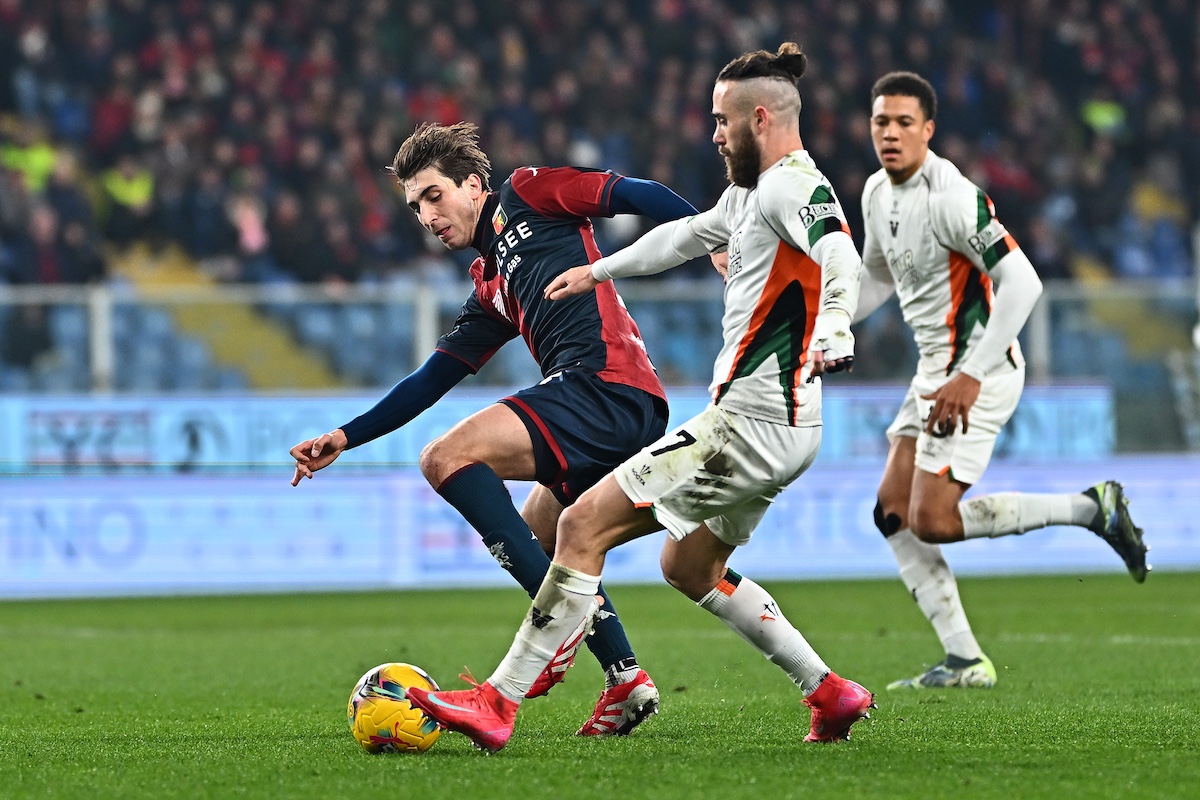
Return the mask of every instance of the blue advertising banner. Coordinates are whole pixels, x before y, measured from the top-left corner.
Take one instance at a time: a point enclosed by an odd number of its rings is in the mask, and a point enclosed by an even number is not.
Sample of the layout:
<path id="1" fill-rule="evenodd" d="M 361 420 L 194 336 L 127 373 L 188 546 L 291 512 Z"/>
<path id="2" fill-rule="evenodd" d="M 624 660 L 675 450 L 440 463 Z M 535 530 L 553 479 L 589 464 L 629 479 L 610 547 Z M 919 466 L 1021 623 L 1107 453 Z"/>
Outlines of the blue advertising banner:
<path id="1" fill-rule="evenodd" d="M 366 475 L 331 469 L 294 488 L 289 485 L 290 470 L 239 475 L 135 474 L 3 478 L 0 485 L 0 597 L 30 597 L 513 585 L 472 530 L 425 482 L 414 467 Z M 871 521 L 881 462 L 834 462 L 822 456 L 808 473 L 779 497 L 748 545 L 734 554 L 730 565 L 757 579 L 808 579 L 838 577 L 896 577 L 892 554 Z M 1134 504 L 1132 511 L 1153 547 L 1151 562 L 1159 569 L 1200 569 L 1200 459 L 1193 457 L 1121 457 L 1045 464 L 995 463 L 974 493 L 1002 491 L 1076 492 L 1104 478 L 1122 479 Z M 1021 535 L 946 545 L 946 557 L 960 574 L 1121 572 L 1122 562 L 1097 536 L 1081 528 L 1051 528 Z M 665 534 L 658 533 L 613 551 L 604 574 L 608 582 L 659 582 L 658 554 Z M 520 504 L 529 486 L 512 483 L 514 498 Z"/>
<path id="2" fill-rule="evenodd" d="M 0 429 L 11 432 L 0 460 L 0 474 L 61 474 L 65 472 L 170 472 L 253 471 L 286 465 L 288 449 L 295 443 L 340 426 L 376 403 L 377 396 L 303 397 L 263 396 L 144 397 L 46 396 L 0 396 Z M 1028 387 L 1015 415 L 997 442 L 996 458 L 1036 462 L 1105 457 L 1113 452 L 1115 436 L 1113 400 L 1107 387 Z M 884 432 L 900 405 L 905 386 L 834 386 L 824 388 L 822 461 L 880 461 L 888 449 Z M 342 468 L 416 464 L 422 447 L 454 424 L 506 394 L 499 390 L 458 390 L 400 430 L 346 454 L 338 465 Z M 670 389 L 671 422 L 678 425 L 701 411 L 709 399 L 704 389 Z"/>

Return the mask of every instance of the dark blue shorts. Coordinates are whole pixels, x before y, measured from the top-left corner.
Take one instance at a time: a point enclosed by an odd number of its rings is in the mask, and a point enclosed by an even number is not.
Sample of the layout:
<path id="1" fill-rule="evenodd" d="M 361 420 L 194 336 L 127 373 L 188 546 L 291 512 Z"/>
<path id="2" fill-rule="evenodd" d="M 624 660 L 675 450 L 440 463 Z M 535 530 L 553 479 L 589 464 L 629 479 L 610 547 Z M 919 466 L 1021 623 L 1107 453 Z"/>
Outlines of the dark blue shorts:
<path id="1" fill-rule="evenodd" d="M 514 410 L 524 423 L 533 441 L 537 482 L 547 487 L 564 506 L 571 504 L 585 491 L 629 457 L 664 435 L 667 423 L 667 405 L 664 400 L 637 388 L 606 382 L 588 372 L 563 371 L 538 384 L 499 401 Z"/>

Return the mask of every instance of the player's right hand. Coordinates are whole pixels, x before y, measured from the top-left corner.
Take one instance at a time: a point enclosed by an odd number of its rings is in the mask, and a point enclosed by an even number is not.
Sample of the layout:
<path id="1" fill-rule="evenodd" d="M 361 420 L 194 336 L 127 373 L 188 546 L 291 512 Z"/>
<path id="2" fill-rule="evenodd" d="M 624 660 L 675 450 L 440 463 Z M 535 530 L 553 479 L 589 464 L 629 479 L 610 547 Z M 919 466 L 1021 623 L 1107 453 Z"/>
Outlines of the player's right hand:
<path id="1" fill-rule="evenodd" d="M 600 283 L 593 277 L 591 265 L 582 265 L 570 269 L 562 273 L 548 283 L 544 292 L 545 298 L 549 300 L 557 300 L 584 294 L 593 290 Z"/>
<path id="2" fill-rule="evenodd" d="M 289 452 L 296 462 L 291 485 L 297 486 L 302 478 L 306 477 L 312 479 L 313 473 L 332 463 L 348 445 L 348 439 L 340 428 L 315 438 L 304 441 L 292 447 Z"/>
<path id="3" fill-rule="evenodd" d="M 852 371 L 854 362 L 854 337 L 850 327 L 850 316 L 844 312 L 836 310 L 818 313 L 810 341 L 809 352 L 809 360 L 812 366 L 809 381 L 820 375 L 842 371 Z"/>

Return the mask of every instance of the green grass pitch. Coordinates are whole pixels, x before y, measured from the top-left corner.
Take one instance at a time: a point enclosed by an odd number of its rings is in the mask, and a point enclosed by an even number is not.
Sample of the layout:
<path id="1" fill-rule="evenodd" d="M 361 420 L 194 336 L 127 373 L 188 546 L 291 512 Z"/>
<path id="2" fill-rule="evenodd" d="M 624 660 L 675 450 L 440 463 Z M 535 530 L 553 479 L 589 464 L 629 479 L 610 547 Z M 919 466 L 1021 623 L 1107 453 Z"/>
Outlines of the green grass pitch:
<path id="1" fill-rule="evenodd" d="M 525 705 L 509 747 L 487 758 L 457 734 L 446 734 L 426 755 L 367 756 L 351 738 L 343 715 L 348 692 L 362 672 L 381 661 L 413 661 L 450 689 L 464 664 L 483 679 L 502 656 L 528 603 L 518 590 L 503 590 L 0 603 L 0 798 L 130 798 L 601 798 L 800 797 L 975 798 L 1200 797 L 1200 575 L 1156 572 L 1143 587 L 1117 575 L 963 579 L 960 586 L 978 635 L 997 665 L 1001 681 L 993 691 L 886 692 L 885 684 L 941 657 L 936 639 L 898 581 L 768 584 L 783 607 L 835 670 L 876 690 L 879 708 L 847 744 L 802 745 L 808 719 L 797 690 L 772 666 L 712 618 L 664 586 L 612 588 L 641 660 L 663 691 L 663 710 L 629 738 L 596 740 L 571 735 L 590 713 L 601 683 L 600 670 L 586 653 L 554 693 Z"/>

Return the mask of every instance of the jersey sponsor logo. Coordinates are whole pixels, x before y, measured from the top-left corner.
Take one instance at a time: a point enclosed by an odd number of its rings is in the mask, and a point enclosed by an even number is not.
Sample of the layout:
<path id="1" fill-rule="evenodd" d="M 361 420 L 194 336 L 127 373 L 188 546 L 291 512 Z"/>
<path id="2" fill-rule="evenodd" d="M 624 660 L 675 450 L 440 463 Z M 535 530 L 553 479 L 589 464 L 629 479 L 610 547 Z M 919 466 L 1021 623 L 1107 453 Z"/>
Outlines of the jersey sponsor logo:
<path id="1" fill-rule="evenodd" d="M 915 285 L 919 279 L 916 268 L 914 255 L 912 250 L 908 249 L 898 254 L 893 250 L 889 249 L 886 255 L 890 270 L 898 288 L 905 288 Z"/>
<path id="2" fill-rule="evenodd" d="M 805 206 L 798 211 L 803 225 L 807 228 L 811 227 L 820 220 L 827 218 L 838 216 L 838 207 L 836 203 L 819 203 Z"/>
<path id="3" fill-rule="evenodd" d="M 739 230 L 730 237 L 727 252 L 729 257 L 728 259 L 726 275 L 726 281 L 732 280 L 736 275 L 742 271 L 743 263 L 741 252 L 741 242 L 745 231 Z"/>
<path id="4" fill-rule="evenodd" d="M 507 280 L 511 279 L 512 273 L 522 261 L 520 254 L 514 254 L 505 264 L 505 279 Z"/>
<path id="5" fill-rule="evenodd" d="M 502 206 L 498 205 L 492 219 L 492 225 L 496 234 L 499 235 L 503 230 L 508 221 L 508 218 Z"/>
<path id="6" fill-rule="evenodd" d="M 889 225 L 892 237 L 895 237 L 898 232 L 898 221 L 889 221 Z"/>
<path id="7" fill-rule="evenodd" d="M 968 244 L 977 254 L 982 256 L 988 249 L 1004 238 L 1007 232 L 1004 226 L 998 219 L 992 218 L 990 222 L 980 231 L 968 239 Z"/>
<path id="8" fill-rule="evenodd" d="M 648 465 L 643 465 L 639 467 L 635 466 L 631 468 L 630 474 L 633 479 L 637 481 L 640 485 L 645 486 L 646 482 L 645 478 L 651 473 L 651 467 Z"/>
<path id="9" fill-rule="evenodd" d="M 502 291 L 498 290 L 492 295 L 492 304 L 495 310 L 506 320 L 510 322 L 514 322 L 508 313 Z"/>
<path id="10" fill-rule="evenodd" d="M 506 231 L 501 237 L 496 240 L 496 249 L 500 258 L 504 258 L 522 241 L 532 238 L 533 233 L 527 221 L 521 221 L 513 228 Z"/>

